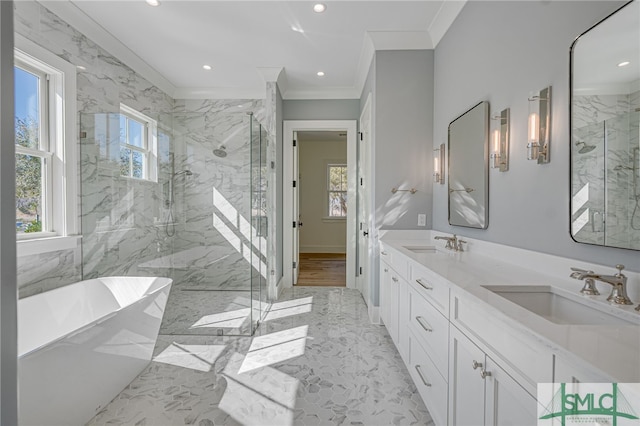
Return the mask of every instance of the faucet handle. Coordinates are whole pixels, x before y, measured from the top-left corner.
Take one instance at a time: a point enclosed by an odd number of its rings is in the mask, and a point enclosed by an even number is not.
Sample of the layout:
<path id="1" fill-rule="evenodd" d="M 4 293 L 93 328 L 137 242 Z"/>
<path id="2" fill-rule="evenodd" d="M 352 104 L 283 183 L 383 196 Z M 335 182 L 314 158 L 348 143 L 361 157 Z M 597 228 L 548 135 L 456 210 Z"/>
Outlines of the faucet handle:
<path id="1" fill-rule="evenodd" d="M 572 267 L 570 269 L 575 272 L 590 274 L 592 274 L 595 272 L 590 270 L 588 271 L 583 269 Z"/>
<path id="2" fill-rule="evenodd" d="M 616 263 L 615 268 L 618 269 L 618 274 L 615 275 L 619 276 L 623 276 L 622 271 L 625 267 L 625 266 L 621 264 L 617 264 Z"/>

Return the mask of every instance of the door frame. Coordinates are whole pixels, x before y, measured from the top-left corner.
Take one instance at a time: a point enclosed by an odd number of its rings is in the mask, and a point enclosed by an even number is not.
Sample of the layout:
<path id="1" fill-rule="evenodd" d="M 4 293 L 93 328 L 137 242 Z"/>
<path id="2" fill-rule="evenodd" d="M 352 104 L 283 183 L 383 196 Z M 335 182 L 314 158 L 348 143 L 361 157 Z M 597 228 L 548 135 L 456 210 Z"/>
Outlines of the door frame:
<path id="1" fill-rule="evenodd" d="M 366 195 L 360 184 L 356 181 L 358 194 L 357 219 L 356 217 L 358 238 L 357 255 L 357 266 L 363 268 L 363 274 L 357 273 L 357 287 L 365 297 L 364 291 L 366 287 L 367 298 L 365 299 L 368 309 L 370 318 L 374 318 L 375 307 L 373 305 L 371 296 L 373 292 L 372 284 L 373 278 L 372 267 L 372 247 L 373 227 L 372 214 L 373 210 L 372 195 L 371 189 L 373 184 L 371 169 L 372 169 L 372 124 L 373 117 L 372 110 L 372 95 L 369 93 L 359 119 L 359 126 L 360 136 L 357 153 L 358 157 L 358 174 L 366 183 Z M 366 247 L 362 247 L 362 233 L 365 229 L 360 229 L 360 224 L 364 218 L 366 229 L 368 233 Z M 365 153 L 362 152 L 362 143 L 367 144 L 367 149 Z M 366 260 L 364 264 L 359 263 L 364 255 Z M 366 253 L 362 253 L 363 249 L 366 249 Z M 362 213 L 367 217 L 363 218 Z"/>
<path id="2" fill-rule="evenodd" d="M 356 210 L 357 152 L 357 120 L 283 120 L 283 260 L 283 272 L 282 287 L 292 287 L 293 275 L 293 233 L 291 224 L 295 221 L 292 214 L 293 206 L 293 164 L 292 160 L 293 152 L 293 131 L 347 131 L 347 214 L 346 223 L 347 227 L 346 244 L 347 251 L 346 258 L 346 288 L 355 288 L 356 270 L 356 241 L 357 235 L 356 228 L 357 214 Z"/>

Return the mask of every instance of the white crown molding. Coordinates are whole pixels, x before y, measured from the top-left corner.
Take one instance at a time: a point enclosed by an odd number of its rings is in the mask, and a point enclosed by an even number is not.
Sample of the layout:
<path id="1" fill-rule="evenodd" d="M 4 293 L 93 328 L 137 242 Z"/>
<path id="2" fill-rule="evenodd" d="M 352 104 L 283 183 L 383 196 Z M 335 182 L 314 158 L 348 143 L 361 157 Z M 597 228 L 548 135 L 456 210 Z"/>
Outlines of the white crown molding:
<path id="1" fill-rule="evenodd" d="M 62 1 L 38 1 L 42 5 L 104 49 L 159 88 L 171 97 L 175 97 L 176 87 L 158 72 L 99 24 L 88 16 L 71 1 L 66 0 Z"/>
<path id="2" fill-rule="evenodd" d="M 260 75 L 261 75 L 265 82 L 277 82 L 281 73 L 283 72 L 284 68 L 282 67 L 258 67 L 257 70 Z"/>
<path id="3" fill-rule="evenodd" d="M 466 4 L 467 0 L 444 0 L 438 12 L 431 23 L 428 29 L 430 35 L 433 43 L 433 48 L 435 48 L 442 39 L 460 12 Z"/>
<path id="4" fill-rule="evenodd" d="M 266 99 L 266 85 L 258 88 L 227 88 L 223 87 L 213 88 L 176 88 L 173 97 L 175 99 L 259 99 Z"/>
<path id="5" fill-rule="evenodd" d="M 343 88 L 323 88 L 312 90 L 292 90 L 290 89 L 285 92 L 281 92 L 284 100 L 302 100 L 339 99 L 359 99 L 360 97 L 361 91 L 354 87 L 345 87 Z"/>

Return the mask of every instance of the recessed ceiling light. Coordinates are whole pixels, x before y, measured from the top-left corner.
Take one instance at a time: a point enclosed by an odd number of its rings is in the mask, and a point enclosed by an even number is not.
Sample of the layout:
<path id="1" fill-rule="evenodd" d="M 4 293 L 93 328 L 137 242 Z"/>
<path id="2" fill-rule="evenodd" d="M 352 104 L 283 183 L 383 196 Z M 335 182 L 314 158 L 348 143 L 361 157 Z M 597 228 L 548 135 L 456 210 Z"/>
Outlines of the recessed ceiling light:
<path id="1" fill-rule="evenodd" d="M 631 63 L 628 61 L 622 61 L 624 62 L 620 62 L 618 65 L 618 67 L 623 67 L 628 65 Z"/>
<path id="2" fill-rule="evenodd" d="M 303 34 L 304 34 L 304 30 L 302 28 L 294 26 L 291 26 L 292 31 L 297 32 Z"/>
<path id="3" fill-rule="evenodd" d="M 208 71 L 212 70 L 212 67 L 209 65 L 205 65 L 207 64 L 203 65 L 203 69 Z"/>
<path id="4" fill-rule="evenodd" d="M 324 77 L 325 75 L 326 74 L 322 71 L 318 71 L 317 74 L 318 77 Z"/>
<path id="5" fill-rule="evenodd" d="M 160 1 L 158 0 L 146 0 L 146 3 L 151 6 L 153 6 L 155 7 L 160 5 Z"/>
<path id="6" fill-rule="evenodd" d="M 318 3 L 313 6 L 313 8 L 314 12 L 319 13 L 321 13 L 325 11 L 326 9 L 326 5 L 322 3 Z"/>

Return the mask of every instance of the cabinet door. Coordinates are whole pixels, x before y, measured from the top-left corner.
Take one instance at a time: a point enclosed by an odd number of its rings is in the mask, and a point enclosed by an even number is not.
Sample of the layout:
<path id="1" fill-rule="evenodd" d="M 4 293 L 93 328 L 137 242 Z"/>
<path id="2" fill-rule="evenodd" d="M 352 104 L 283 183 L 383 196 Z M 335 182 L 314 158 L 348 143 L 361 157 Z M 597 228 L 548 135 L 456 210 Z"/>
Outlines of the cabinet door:
<path id="1" fill-rule="evenodd" d="M 389 286 L 388 300 L 389 304 L 388 316 L 389 316 L 387 328 L 397 348 L 399 347 L 399 331 L 398 324 L 399 316 L 398 307 L 399 299 L 400 279 L 396 271 L 390 270 L 391 276 L 391 282 Z"/>
<path id="2" fill-rule="evenodd" d="M 491 425 L 518 426 L 533 425 L 537 424 L 537 404 L 536 399 L 532 396 L 490 358 L 486 357 L 486 368 L 487 375 L 486 380 L 486 390 L 485 425 Z"/>
<path id="3" fill-rule="evenodd" d="M 484 424 L 485 400 L 485 380 L 479 375 L 485 364 L 485 354 L 455 327 L 451 327 L 449 372 L 449 424 L 454 425 L 463 425 L 476 426 Z"/>
<path id="4" fill-rule="evenodd" d="M 410 312 L 409 286 L 407 282 L 402 278 L 399 283 L 398 302 L 398 336 L 399 344 L 398 349 L 406 365 L 409 365 L 410 357 L 409 332 Z"/>
<path id="5" fill-rule="evenodd" d="M 388 294 L 389 292 L 391 270 L 386 262 L 380 262 L 379 287 L 379 307 L 380 317 L 383 323 L 388 327 L 388 320 L 389 298 Z"/>

